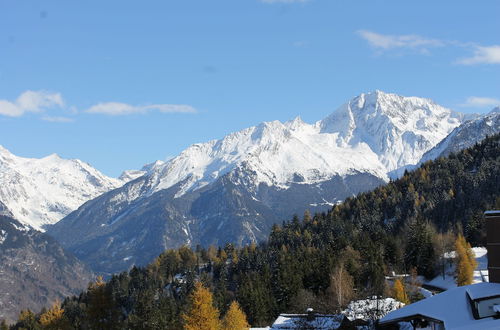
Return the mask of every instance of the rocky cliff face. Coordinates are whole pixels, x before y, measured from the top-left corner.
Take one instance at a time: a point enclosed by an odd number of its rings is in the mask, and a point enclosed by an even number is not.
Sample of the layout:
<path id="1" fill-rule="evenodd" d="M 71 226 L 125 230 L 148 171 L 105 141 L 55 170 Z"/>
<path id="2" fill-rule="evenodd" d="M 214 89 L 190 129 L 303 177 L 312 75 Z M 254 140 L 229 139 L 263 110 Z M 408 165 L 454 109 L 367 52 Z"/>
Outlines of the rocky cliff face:
<path id="1" fill-rule="evenodd" d="M 47 235 L 22 224 L 9 216 L 5 211 L 0 217 L 0 319 L 16 320 L 21 309 L 29 308 L 37 313 L 42 307 L 48 306 L 57 299 L 61 301 L 67 296 L 78 293 L 87 286 L 93 277 L 90 270 L 72 255 L 64 251 L 60 244 Z"/>

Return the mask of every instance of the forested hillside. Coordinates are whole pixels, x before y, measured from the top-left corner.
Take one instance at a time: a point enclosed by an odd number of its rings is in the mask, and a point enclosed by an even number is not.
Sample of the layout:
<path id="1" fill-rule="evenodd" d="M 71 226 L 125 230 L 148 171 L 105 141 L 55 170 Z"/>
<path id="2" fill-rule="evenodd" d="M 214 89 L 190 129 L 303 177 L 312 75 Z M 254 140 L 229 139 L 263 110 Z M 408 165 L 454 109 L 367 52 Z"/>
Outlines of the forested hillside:
<path id="1" fill-rule="evenodd" d="M 474 245 L 484 244 L 484 228 L 483 211 L 500 206 L 499 189 L 500 135 L 495 135 L 464 151 L 423 164 L 420 168 L 382 187 L 346 200 L 326 213 L 312 215 L 307 212 L 300 220 L 298 216 L 274 228 L 266 244 L 246 246 L 239 248 L 227 244 L 224 248 L 209 247 L 193 250 L 187 247 L 165 251 L 151 265 L 113 276 L 107 283 L 101 282 L 95 283 L 77 297 L 68 298 L 61 304 L 65 312 L 59 316 L 77 328 L 136 329 L 178 329 L 182 323 L 181 313 L 188 308 L 188 296 L 199 278 L 214 294 L 215 304 L 223 316 L 232 300 L 237 300 L 246 314 L 251 325 L 270 325 L 279 312 L 301 312 L 307 307 L 314 307 L 317 311 L 338 312 L 352 299 L 375 294 L 388 295 L 384 277 L 389 271 L 406 272 L 415 269 L 421 275 L 431 277 L 439 272 L 440 256 L 448 249 L 447 242 L 454 242 L 449 238 L 462 233 Z M 14 328 L 26 327 L 27 322 L 37 323 L 38 316 L 26 313 Z M 338 294 L 340 286 L 343 295 Z"/>

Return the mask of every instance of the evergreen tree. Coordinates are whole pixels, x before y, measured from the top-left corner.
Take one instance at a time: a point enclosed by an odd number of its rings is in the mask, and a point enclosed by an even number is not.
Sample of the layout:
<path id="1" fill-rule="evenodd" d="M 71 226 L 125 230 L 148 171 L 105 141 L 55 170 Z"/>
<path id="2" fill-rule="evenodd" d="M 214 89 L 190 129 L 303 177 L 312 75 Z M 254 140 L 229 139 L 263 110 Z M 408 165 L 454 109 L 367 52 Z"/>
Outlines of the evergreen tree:
<path id="1" fill-rule="evenodd" d="M 119 313 L 115 305 L 112 297 L 102 277 L 100 275 L 95 282 L 90 284 L 88 292 L 88 318 L 93 329 L 120 329 Z"/>
<path id="2" fill-rule="evenodd" d="M 406 243 L 407 241 L 405 260 L 408 267 L 416 267 L 418 273 L 423 275 L 428 278 L 434 277 L 435 273 L 435 266 L 437 262 L 437 259 L 433 243 L 434 231 L 431 225 L 422 219 L 410 221 L 406 230 Z"/>
<path id="3" fill-rule="evenodd" d="M 23 329 L 28 330 L 37 330 L 41 329 L 41 327 L 34 313 L 28 309 L 21 311 L 18 320 L 14 326 L 14 329 L 19 329 L 19 330 Z"/>
<path id="4" fill-rule="evenodd" d="M 190 306 L 187 313 L 183 314 L 182 317 L 184 321 L 184 330 L 197 330 L 201 329 L 208 330 L 218 330 L 219 326 L 219 312 L 213 305 L 213 299 L 212 294 L 208 289 L 203 286 L 201 282 L 196 282 L 194 290 L 191 295 L 190 300 Z"/>
<path id="5" fill-rule="evenodd" d="M 230 306 L 229 309 L 223 319 L 222 322 L 221 330 L 248 330 L 250 326 L 247 321 L 245 313 L 241 309 L 239 305 L 236 301 L 233 301 Z"/>

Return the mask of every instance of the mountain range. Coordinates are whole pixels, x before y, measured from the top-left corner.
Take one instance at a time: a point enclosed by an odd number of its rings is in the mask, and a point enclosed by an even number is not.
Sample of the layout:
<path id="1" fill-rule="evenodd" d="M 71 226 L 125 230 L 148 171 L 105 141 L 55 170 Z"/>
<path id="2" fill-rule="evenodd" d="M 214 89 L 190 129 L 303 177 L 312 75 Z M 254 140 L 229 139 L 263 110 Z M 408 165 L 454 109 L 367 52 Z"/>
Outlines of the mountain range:
<path id="1" fill-rule="evenodd" d="M 96 273 L 110 274 L 148 263 L 166 249 L 187 245 L 221 245 L 231 243 L 239 245 L 266 240 L 273 225 L 289 219 L 295 214 L 323 212 L 347 198 L 382 185 L 427 161 L 458 152 L 500 131 L 500 107 L 484 115 L 467 115 L 442 107 L 430 100 L 416 97 L 407 97 L 376 91 L 357 96 L 323 119 L 312 124 L 305 123 L 299 118 L 285 122 L 266 122 L 228 135 L 221 139 L 195 144 L 168 161 L 155 161 L 138 170 L 127 170 L 117 179 L 108 177 L 83 161 L 63 159 L 55 154 L 39 159 L 19 157 L 0 146 L 0 318 L 15 319 L 21 305 L 36 310 L 85 287 L 93 276 L 88 266 Z"/>
<path id="2" fill-rule="evenodd" d="M 428 99 L 402 96 L 376 91 L 355 97 L 322 120 L 309 125 L 299 118 L 283 123 L 278 121 L 268 122 L 230 134 L 221 139 L 192 145 L 168 162 L 158 161 L 145 165 L 142 169 L 124 171 L 118 179 L 107 177 L 88 164 L 79 160 L 65 160 L 54 154 L 40 159 L 19 158 L 0 146 L 0 200 L 16 220 L 38 230 L 46 230 L 64 246 L 100 273 L 109 273 L 126 269 L 135 264 L 145 264 L 165 249 L 184 245 L 223 245 L 227 243 L 242 244 L 264 240 L 273 225 L 305 211 L 322 212 L 346 198 L 379 186 L 426 161 L 455 152 L 499 131 L 499 108 L 483 116 L 462 114 L 443 107 Z"/>
<path id="3" fill-rule="evenodd" d="M 228 135 L 221 139 L 192 145 L 176 157 L 166 162 L 157 161 L 141 169 L 144 174 L 118 188 L 89 201 L 48 229 L 49 234 L 98 272 L 109 273 L 126 269 L 135 264 L 143 264 L 151 260 L 164 250 L 182 245 L 223 245 L 227 243 L 242 244 L 265 240 L 273 224 L 288 219 L 294 214 L 301 214 L 307 209 L 313 212 L 321 212 L 349 197 L 374 188 L 403 173 L 405 169 L 417 165 L 425 154 L 430 152 L 453 131 L 471 120 L 481 122 L 484 118 L 472 115 L 465 115 L 440 106 L 429 99 L 402 96 L 376 91 L 355 97 L 324 119 L 312 124 L 305 123 L 299 118 L 286 122 L 268 122 Z"/>

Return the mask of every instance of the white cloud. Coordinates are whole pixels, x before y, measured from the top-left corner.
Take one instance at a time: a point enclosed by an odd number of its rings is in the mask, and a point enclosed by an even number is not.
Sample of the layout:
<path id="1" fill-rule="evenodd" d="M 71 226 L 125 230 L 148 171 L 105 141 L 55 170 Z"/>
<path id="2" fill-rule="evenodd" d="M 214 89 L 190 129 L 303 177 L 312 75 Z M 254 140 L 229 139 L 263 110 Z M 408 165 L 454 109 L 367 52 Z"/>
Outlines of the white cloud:
<path id="1" fill-rule="evenodd" d="M 45 91 L 31 91 L 29 90 L 24 92 L 14 101 L 0 100 L 0 115 L 15 117 L 21 116 L 27 112 L 42 112 L 47 109 L 57 107 L 64 107 L 64 102 L 60 93 L 52 93 Z"/>
<path id="2" fill-rule="evenodd" d="M 387 35 L 381 34 L 366 30 L 361 30 L 356 33 L 364 39 L 373 47 L 378 49 L 385 50 L 400 48 L 412 49 L 426 52 L 428 48 L 435 47 L 440 47 L 446 45 L 443 41 L 435 39 L 431 39 L 427 38 L 417 35 L 412 34 L 410 35 Z"/>
<path id="3" fill-rule="evenodd" d="M 76 121 L 72 118 L 59 116 L 45 116 L 41 118 L 41 119 L 45 121 L 52 122 L 65 123 L 72 122 Z"/>
<path id="4" fill-rule="evenodd" d="M 473 57 L 464 58 L 457 61 L 458 64 L 468 65 L 481 64 L 500 64 L 500 45 L 495 45 L 493 46 L 475 46 L 474 53 Z"/>
<path id="5" fill-rule="evenodd" d="M 374 48 L 380 52 L 399 49 L 403 49 L 417 51 L 423 54 L 430 54 L 429 49 L 434 47 L 455 47 L 465 49 L 474 52 L 472 56 L 456 60 L 455 63 L 464 65 L 487 64 L 500 64 L 500 45 L 485 46 L 481 46 L 471 42 L 464 42 L 453 40 L 443 40 L 427 38 L 415 34 L 403 35 L 394 35 L 382 34 L 367 30 L 360 30 L 356 33 L 365 40 Z"/>
<path id="6" fill-rule="evenodd" d="M 95 113 L 111 115 L 122 115 L 137 114 L 141 114 L 156 110 L 165 113 L 197 113 L 196 109 L 191 106 L 187 105 L 163 104 L 156 104 L 141 106 L 137 106 L 124 103 L 116 102 L 106 102 L 102 103 L 99 103 L 90 107 L 86 112 L 91 113 Z"/>
<path id="7" fill-rule="evenodd" d="M 487 97 L 481 97 L 471 96 L 473 97 L 468 97 L 465 103 L 464 103 L 459 106 L 466 107 L 479 107 L 477 108 L 486 107 L 492 107 L 499 106 L 500 104 L 500 99 Z"/>

